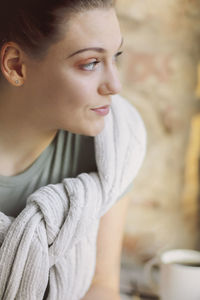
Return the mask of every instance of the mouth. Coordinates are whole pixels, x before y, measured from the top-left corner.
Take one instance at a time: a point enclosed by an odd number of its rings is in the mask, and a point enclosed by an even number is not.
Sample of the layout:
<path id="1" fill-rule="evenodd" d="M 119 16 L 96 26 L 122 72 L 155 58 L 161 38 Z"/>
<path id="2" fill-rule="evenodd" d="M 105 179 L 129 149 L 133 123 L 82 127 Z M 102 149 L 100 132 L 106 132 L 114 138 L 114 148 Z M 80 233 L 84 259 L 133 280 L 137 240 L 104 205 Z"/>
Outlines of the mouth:
<path id="1" fill-rule="evenodd" d="M 106 105 L 104 106 L 103 106 L 91 109 L 93 111 L 99 115 L 104 116 L 108 114 L 110 110 L 110 105 Z"/>

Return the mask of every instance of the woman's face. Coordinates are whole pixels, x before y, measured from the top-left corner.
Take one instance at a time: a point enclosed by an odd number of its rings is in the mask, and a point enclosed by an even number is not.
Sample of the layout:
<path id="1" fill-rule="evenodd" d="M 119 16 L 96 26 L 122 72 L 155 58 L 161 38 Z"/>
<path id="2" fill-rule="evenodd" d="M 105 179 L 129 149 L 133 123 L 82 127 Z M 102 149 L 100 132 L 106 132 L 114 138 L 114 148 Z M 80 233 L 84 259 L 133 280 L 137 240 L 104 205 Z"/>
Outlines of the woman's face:
<path id="1" fill-rule="evenodd" d="M 109 110 L 92 110 L 96 108 L 106 106 L 111 104 L 111 95 L 119 93 L 121 86 L 118 77 L 116 65 L 116 61 L 117 57 L 120 53 L 120 48 L 122 41 L 119 25 L 114 9 L 95 9 L 73 15 L 66 26 L 66 34 L 64 39 L 50 47 L 47 55 L 43 60 L 39 62 L 29 58 L 26 63 L 27 69 L 25 82 L 23 86 L 23 90 L 28 96 L 29 109 L 36 117 L 42 126 L 50 130 L 62 129 L 76 133 L 90 136 L 94 136 L 103 130 L 105 114 Z"/>

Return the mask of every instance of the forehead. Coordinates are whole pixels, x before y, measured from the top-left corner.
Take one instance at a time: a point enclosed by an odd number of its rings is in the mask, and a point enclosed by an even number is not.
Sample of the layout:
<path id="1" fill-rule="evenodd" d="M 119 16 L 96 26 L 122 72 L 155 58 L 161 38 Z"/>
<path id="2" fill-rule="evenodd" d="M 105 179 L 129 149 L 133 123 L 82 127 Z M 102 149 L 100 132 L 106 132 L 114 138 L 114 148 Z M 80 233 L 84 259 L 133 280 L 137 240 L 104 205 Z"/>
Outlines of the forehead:
<path id="1" fill-rule="evenodd" d="M 112 7 L 108 9 L 94 9 L 74 14 L 67 23 L 62 29 L 65 30 L 65 34 L 64 38 L 60 43 L 61 47 L 64 47 L 67 52 L 71 52 L 80 48 L 89 47 L 101 47 L 109 50 L 115 49 L 115 50 L 119 47 L 121 40 L 121 34 L 118 20 L 115 11 Z"/>

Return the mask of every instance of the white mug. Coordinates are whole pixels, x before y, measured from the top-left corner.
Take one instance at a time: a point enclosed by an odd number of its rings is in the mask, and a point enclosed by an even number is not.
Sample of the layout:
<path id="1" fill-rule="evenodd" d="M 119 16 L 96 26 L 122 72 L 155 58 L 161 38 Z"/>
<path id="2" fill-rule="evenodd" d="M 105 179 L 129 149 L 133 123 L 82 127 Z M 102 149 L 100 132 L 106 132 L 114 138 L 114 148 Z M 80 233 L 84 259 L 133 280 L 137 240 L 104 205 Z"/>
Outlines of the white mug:
<path id="1" fill-rule="evenodd" d="M 144 272 L 147 281 L 149 286 L 155 294 L 159 295 L 161 300 L 200 300 L 200 252 L 194 250 L 182 249 L 177 249 L 173 250 L 166 251 L 151 260 L 145 265 Z M 155 276 L 155 271 L 153 274 L 154 267 L 158 267 L 157 278 Z"/>

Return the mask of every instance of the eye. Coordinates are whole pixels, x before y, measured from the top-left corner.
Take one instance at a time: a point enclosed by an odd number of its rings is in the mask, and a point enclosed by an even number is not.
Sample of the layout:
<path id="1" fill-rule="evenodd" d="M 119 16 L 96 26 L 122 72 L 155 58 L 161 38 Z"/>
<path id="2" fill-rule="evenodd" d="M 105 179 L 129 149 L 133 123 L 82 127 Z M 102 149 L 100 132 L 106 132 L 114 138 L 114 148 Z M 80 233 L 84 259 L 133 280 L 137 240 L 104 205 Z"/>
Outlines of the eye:
<path id="1" fill-rule="evenodd" d="M 116 61 L 117 63 L 119 56 L 121 56 L 123 53 L 123 51 L 120 51 L 116 53 L 114 57 L 114 61 Z"/>
<path id="2" fill-rule="evenodd" d="M 81 68 L 84 70 L 89 71 L 93 71 L 94 70 L 96 65 L 100 62 L 96 60 L 97 61 L 89 62 L 91 63 L 81 65 Z"/>

